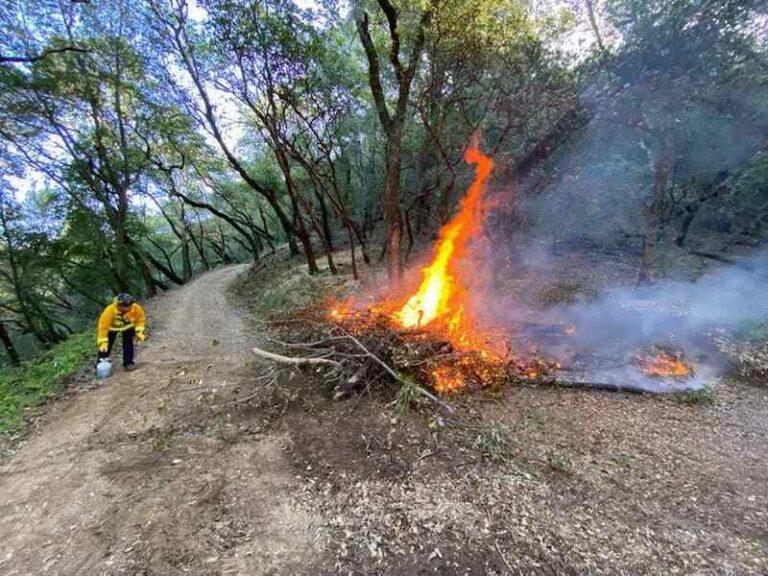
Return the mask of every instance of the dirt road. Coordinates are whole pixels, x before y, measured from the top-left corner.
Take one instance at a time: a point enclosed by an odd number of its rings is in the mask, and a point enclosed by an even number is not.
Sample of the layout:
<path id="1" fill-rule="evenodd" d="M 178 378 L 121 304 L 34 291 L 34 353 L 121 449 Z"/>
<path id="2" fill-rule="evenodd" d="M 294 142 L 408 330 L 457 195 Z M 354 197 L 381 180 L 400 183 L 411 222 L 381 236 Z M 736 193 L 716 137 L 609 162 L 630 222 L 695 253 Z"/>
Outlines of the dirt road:
<path id="1" fill-rule="evenodd" d="M 286 438 L 278 432 L 255 440 L 245 424 L 229 421 L 226 412 L 210 401 L 211 395 L 240 387 L 254 372 L 246 367 L 252 338 L 240 313 L 227 301 L 227 287 L 246 267 L 234 266 L 214 271 L 153 301 L 149 306 L 150 340 L 138 355 L 139 370 L 128 373 L 120 369 L 100 387 L 56 405 L 33 436 L 0 469 L 0 573 L 5 575 L 230 574 L 292 573 L 298 565 L 304 566 L 317 545 L 312 515 L 291 498 L 292 475 L 284 454 Z"/>

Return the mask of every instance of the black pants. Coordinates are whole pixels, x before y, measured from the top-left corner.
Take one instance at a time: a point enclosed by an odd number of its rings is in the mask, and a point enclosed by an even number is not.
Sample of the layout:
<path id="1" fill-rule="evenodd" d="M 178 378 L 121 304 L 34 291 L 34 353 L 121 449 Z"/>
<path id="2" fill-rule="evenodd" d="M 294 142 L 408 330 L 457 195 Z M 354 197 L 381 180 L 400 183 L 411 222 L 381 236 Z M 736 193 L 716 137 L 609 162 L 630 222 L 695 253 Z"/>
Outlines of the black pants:
<path id="1" fill-rule="evenodd" d="M 130 328 L 122 332 L 123 360 L 123 366 L 125 367 L 134 363 L 134 344 L 135 328 Z M 98 352 L 98 359 L 109 357 L 118 334 L 121 333 L 116 331 L 108 331 L 108 348 L 106 352 Z"/>

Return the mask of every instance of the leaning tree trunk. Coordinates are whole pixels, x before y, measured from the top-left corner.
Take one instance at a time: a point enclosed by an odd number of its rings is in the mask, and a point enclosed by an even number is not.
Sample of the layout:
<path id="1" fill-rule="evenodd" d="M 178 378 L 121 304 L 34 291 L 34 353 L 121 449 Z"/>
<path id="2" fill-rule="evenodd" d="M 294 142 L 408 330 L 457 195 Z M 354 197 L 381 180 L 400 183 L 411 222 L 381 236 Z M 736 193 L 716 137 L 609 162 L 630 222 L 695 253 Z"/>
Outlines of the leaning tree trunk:
<path id="1" fill-rule="evenodd" d="M 17 366 L 21 363 L 19 355 L 15 348 L 6 328 L 5 323 L 0 322 L 0 339 L 2 341 L 11 364 Z"/>
<path id="2" fill-rule="evenodd" d="M 190 240 L 191 240 L 199 256 L 204 271 L 207 271 L 211 269 L 211 265 L 205 253 L 205 233 L 202 224 L 198 221 L 200 232 L 200 239 L 195 235 L 194 231 L 190 225 L 187 225 Z"/>
<path id="3" fill-rule="evenodd" d="M 303 248 L 306 262 L 307 262 L 309 274 L 314 274 L 319 273 L 315 254 L 312 246 L 310 233 L 304 223 L 301 213 L 299 202 L 299 193 L 294 184 L 287 156 L 282 147 L 276 130 L 270 131 L 274 145 L 274 150 L 291 202 L 293 213 L 294 223 L 292 233 L 297 237 Z M 306 210 L 313 224 L 315 224 L 314 219 L 310 211 Z M 318 234 L 322 239 L 322 230 L 318 230 Z M 331 267 L 333 268 L 331 259 Z"/>

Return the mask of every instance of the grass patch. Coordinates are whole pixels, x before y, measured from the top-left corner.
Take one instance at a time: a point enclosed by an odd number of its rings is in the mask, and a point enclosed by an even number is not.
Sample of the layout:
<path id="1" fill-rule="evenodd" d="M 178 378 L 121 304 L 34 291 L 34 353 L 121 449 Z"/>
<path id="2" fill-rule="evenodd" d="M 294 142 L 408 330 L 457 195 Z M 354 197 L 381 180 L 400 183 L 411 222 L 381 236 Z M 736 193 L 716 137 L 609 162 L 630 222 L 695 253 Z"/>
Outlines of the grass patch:
<path id="1" fill-rule="evenodd" d="M 573 462 L 565 455 L 554 451 L 550 451 L 547 456 L 547 465 L 554 471 L 565 474 L 570 474 L 573 470 Z"/>
<path id="2" fill-rule="evenodd" d="M 48 399 L 61 391 L 66 378 L 79 371 L 90 360 L 94 358 L 94 343 L 92 331 L 75 335 L 57 345 L 37 359 L 26 363 L 19 367 L 7 367 L 0 369 L 0 433 L 6 433 L 16 429 L 23 423 L 23 409 L 40 405 Z"/>
<path id="3" fill-rule="evenodd" d="M 275 314 L 285 313 L 287 311 L 305 309 L 324 297 L 323 290 L 317 276 L 312 276 L 307 273 L 305 265 L 298 265 L 286 262 L 283 266 L 270 270 L 262 272 L 263 277 L 262 282 L 267 281 L 258 291 L 258 297 L 252 300 L 253 307 L 258 315 L 268 317 Z"/>

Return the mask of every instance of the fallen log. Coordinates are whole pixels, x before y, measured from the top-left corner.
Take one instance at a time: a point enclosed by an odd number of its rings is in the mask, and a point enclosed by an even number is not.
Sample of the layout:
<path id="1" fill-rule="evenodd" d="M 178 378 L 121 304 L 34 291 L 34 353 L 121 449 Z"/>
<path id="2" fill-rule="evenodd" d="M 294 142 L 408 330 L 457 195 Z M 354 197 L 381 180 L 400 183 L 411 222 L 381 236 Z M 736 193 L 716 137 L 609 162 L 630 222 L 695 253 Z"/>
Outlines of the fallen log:
<path id="1" fill-rule="evenodd" d="M 557 380 L 554 386 L 578 389 L 600 390 L 605 391 L 621 393 L 644 394 L 654 394 L 653 391 L 643 388 L 633 384 L 620 384 L 604 382 L 591 382 L 577 381 Z"/>

